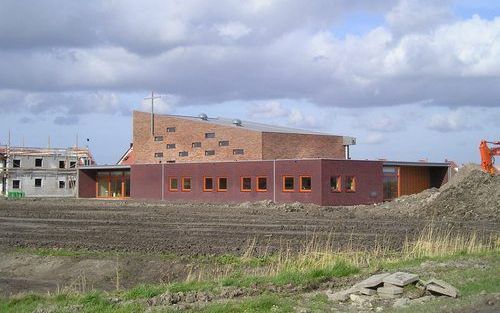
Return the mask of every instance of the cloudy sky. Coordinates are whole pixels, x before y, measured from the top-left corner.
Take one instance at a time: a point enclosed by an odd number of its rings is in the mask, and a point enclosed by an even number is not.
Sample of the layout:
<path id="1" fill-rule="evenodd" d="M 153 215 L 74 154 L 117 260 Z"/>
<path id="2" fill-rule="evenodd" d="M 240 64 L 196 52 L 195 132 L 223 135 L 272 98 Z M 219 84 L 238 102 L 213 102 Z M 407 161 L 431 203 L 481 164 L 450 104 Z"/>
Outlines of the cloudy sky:
<path id="1" fill-rule="evenodd" d="M 52 146 L 73 146 L 78 133 L 80 143 L 90 139 L 88 143 L 99 163 L 115 163 L 131 141 L 131 110 L 148 110 L 148 105 L 144 99 L 152 89 L 164 96 L 155 104 L 158 112 L 175 114 L 223 116 L 296 127 L 357 137 L 359 144 L 351 149 L 353 158 L 442 161 L 446 158 L 461 162 L 478 161 L 478 145 L 481 138 L 500 140 L 500 3 L 496 0 L 378 0 L 248 0 L 242 1 L 168 0 L 92 0 L 80 1 L 36 0 L 30 1 L 0 0 L 0 143 L 5 145 L 10 128 L 14 145 L 46 146 L 50 135 Z"/>

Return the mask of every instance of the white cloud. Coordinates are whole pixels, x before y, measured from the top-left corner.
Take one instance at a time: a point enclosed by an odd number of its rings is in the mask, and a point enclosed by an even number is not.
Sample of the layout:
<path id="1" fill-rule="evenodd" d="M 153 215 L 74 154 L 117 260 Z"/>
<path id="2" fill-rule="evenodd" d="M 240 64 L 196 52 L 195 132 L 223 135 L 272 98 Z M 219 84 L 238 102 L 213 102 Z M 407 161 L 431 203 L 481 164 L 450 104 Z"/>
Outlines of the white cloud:
<path id="1" fill-rule="evenodd" d="M 462 131 L 471 129 L 472 128 L 480 128 L 481 126 L 477 123 L 479 119 L 472 117 L 478 113 L 476 110 L 470 110 L 458 109 L 456 110 L 450 111 L 443 113 L 439 113 L 432 115 L 429 119 L 427 123 L 427 128 L 437 131 L 442 132 Z"/>
<path id="2" fill-rule="evenodd" d="M 215 25 L 215 28 L 220 36 L 235 40 L 239 39 L 247 35 L 251 32 L 251 29 L 245 25 L 239 22 L 230 22 L 228 23 Z"/>
<path id="3" fill-rule="evenodd" d="M 176 95 L 161 95 L 160 98 L 154 99 L 154 112 L 161 114 L 171 114 L 174 112 L 176 104 L 178 103 L 179 99 Z M 151 110 L 151 99 L 144 99 L 141 103 L 140 110 L 148 112 L 152 111 Z"/>
<path id="4" fill-rule="evenodd" d="M 359 140 L 361 144 L 380 144 L 384 142 L 385 140 L 383 134 L 375 132 L 372 132 L 363 138 Z"/>
<path id="5" fill-rule="evenodd" d="M 285 117 L 290 114 L 290 110 L 286 109 L 279 101 L 274 100 L 269 102 L 257 103 L 253 104 L 249 109 L 249 116 L 253 118 L 270 118 Z"/>

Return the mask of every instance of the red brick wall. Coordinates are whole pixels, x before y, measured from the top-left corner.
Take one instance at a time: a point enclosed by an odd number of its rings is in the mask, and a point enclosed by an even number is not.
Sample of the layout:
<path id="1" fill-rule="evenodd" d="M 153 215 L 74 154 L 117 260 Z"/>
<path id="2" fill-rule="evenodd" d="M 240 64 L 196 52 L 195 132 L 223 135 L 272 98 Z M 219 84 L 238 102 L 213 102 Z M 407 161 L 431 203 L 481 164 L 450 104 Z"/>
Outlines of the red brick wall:
<path id="1" fill-rule="evenodd" d="M 322 189 L 323 193 L 322 198 L 322 205 L 349 205 L 379 203 L 383 201 L 383 162 L 375 161 L 339 160 L 322 160 L 322 172 L 323 182 Z M 341 192 L 332 192 L 330 189 L 330 177 L 341 175 L 342 183 Z M 345 182 L 346 176 L 356 176 L 356 192 L 345 192 Z"/>
<path id="2" fill-rule="evenodd" d="M 323 183 L 321 180 L 321 160 L 278 160 L 276 163 L 276 181 L 275 185 L 276 191 L 276 202 L 296 202 L 321 204 L 321 196 L 322 190 L 321 186 Z M 300 176 L 311 176 L 312 182 L 312 188 L 311 192 L 299 192 L 300 180 Z M 290 176 L 294 177 L 294 192 L 283 191 L 283 176 Z"/>
<path id="3" fill-rule="evenodd" d="M 97 172 L 96 170 L 88 169 L 80 169 L 79 171 L 78 192 L 78 196 L 81 198 L 95 198 L 96 196 L 96 176 Z"/>
<path id="4" fill-rule="evenodd" d="M 150 133 L 150 114 L 136 111 L 133 114 L 133 128 L 134 156 L 136 164 L 167 162 L 165 161 L 174 160 L 178 163 L 191 162 L 205 162 L 225 160 L 225 161 L 248 160 L 257 160 L 262 159 L 262 133 L 246 130 L 237 126 L 222 126 L 207 122 L 200 119 L 199 121 L 163 115 L 155 115 L 155 136 L 163 136 L 164 140 L 156 143 Z M 244 149 L 244 155 L 233 155 L 233 149 Z M 205 139 L 205 132 L 215 132 L 215 138 Z M 219 147 L 219 140 L 229 140 L 229 146 Z M 202 148 L 192 148 L 192 142 L 202 142 Z M 215 150 L 215 156 L 205 156 L 205 150 Z M 179 151 L 188 151 L 189 157 L 179 157 Z M 176 149 L 166 149 L 166 145 L 170 143 L 176 143 Z M 177 132 L 169 133 L 166 132 L 167 127 L 175 127 Z M 155 152 L 162 152 L 164 156 L 160 159 L 154 157 Z"/>
<path id="5" fill-rule="evenodd" d="M 155 199 L 160 200 L 162 193 L 162 164 L 150 164 L 146 165 L 131 165 L 131 198 L 140 199 Z"/>
<path id="6" fill-rule="evenodd" d="M 262 136 L 263 147 L 262 149 L 263 159 L 269 160 L 272 159 L 290 159 L 313 158 L 321 158 L 344 159 L 345 157 L 343 143 L 343 136 L 314 135 L 300 134 L 276 133 L 268 133 L 264 132 Z"/>

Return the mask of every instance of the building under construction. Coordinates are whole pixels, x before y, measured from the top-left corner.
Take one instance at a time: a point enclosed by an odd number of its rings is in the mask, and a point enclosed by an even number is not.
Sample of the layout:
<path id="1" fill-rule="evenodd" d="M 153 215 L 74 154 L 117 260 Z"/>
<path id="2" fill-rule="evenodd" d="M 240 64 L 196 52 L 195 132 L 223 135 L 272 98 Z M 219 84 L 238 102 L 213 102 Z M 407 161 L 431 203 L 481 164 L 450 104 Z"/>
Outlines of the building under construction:
<path id="1" fill-rule="evenodd" d="M 76 197 L 77 175 L 77 171 L 80 166 L 86 166 L 95 164 L 88 148 L 42 148 L 22 147 L 0 146 L 0 190 L 2 195 L 7 196 L 11 195 L 33 197 Z"/>

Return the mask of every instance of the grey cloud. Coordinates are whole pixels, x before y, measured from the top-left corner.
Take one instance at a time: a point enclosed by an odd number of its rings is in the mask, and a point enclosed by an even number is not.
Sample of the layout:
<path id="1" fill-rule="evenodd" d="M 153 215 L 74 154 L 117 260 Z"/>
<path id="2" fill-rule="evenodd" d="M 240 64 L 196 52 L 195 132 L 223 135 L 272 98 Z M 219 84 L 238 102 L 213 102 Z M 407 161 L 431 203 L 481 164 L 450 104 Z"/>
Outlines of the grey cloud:
<path id="1" fill-rule="evenodd" d="M 66 116 L 57 116 L 54 120 L 54 124 L 59 125 L 73 125 L 78 124 L 79 121 L 79 117 L 75 115 L 70 115 Z"/>
<path id="2" fill-rule="evenodd" d="M 150 88 L 176 97 L 178 104 L 207 104 L 233 100 L 256 101 L 275 99 L 303 100 L 323 106 L 364 107 L 387 106 L 427 101 L 437 105 L 456 107 L 468 105 L 497 106 L 500 93 L 500 58 L 497 38 L 500 34 L 500 18 L 488 20 L 477 17 L 463 21 L 447 20 L 447 8 L 434 1 L 425 2 L 441 7 L 440 11 L 422 10 L 416 17 L 409 8 L 414 1 L 402 1 L 396 6 L 396 1 L 248 1 L 243 4 L 224 0 L 216 4 L 203 0 L 181 2 L 153 0 L 145 3 L 133 1 L 90 1 L 80 2 L 36 1 L 28 7 L 22 1 L 3 1 L 0 6 L 0 106 L 7 107 L 14 92 L 15 103 L 33 113 L 83 114 L 91 112 L 121 112 L 128 115 L 129 106 L 120 103 L 117 95 L 125 93 L 143 93 Z M 331 32 L 337 20 L 354 10 L 387 13 L 387 26 L 378 27 L 366 34 L 337 38 Z M 218 25 L 240 25 L 239 29 L 225 30 L 230 36 L 221 36 Z M 408 23 L 405 33 L 399 33 L 394 29 L 402 20 Z M 427 23 L 432 26 L 431 30 L 418 26 Z M 163 105 L 166 112 L 172 108 Z"/>

